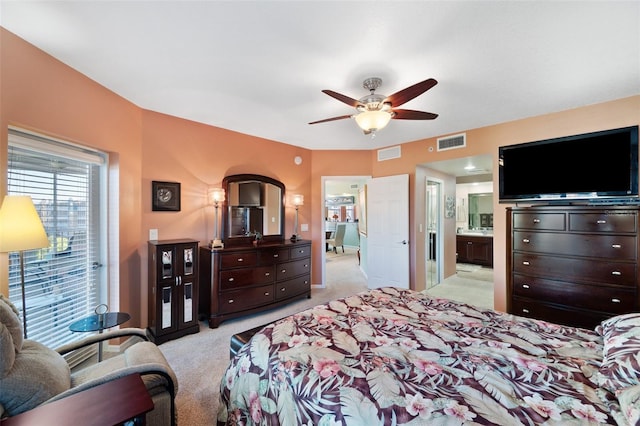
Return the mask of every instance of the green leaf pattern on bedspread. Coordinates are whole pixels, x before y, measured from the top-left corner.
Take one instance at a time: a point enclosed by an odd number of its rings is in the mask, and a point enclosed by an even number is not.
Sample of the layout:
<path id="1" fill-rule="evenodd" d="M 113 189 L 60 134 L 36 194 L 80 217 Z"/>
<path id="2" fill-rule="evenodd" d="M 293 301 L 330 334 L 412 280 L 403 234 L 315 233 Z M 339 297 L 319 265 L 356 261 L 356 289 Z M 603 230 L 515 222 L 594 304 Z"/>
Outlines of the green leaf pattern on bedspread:
<path id="1" fill-rule="evenodd" d="M 589 380 L 602 362 L 602 338 L 589 330 L 561 326 L 474 307 L 445 299 L 432 298 L 422 293 L 389 287 L 368 291 L 307 310 L 269 325 L 251 339 L 231 362 L 221 385 L 221 403 L 218 418 L 219 425 L 432 425 L 491 424 L 507 425 L 616 424 L 609 413 L 612 401 Z"/>

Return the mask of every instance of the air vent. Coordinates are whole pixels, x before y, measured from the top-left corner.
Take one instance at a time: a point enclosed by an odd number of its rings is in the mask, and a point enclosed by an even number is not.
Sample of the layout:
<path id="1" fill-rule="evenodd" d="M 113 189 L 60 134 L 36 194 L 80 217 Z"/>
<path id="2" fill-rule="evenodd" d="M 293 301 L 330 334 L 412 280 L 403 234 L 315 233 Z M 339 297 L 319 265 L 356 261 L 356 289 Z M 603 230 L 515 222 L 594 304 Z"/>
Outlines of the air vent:
<path id="1" fill-rule="evenodd" d="M 392 147 L 378 150 L 377 153 L 379 162 L 392 159 L 396 159 L 401 157 L 401 147 L 399 146 L 394 146 L 396 147 Z"/>
<path id="2" fill-rule="evenodd" d="M 442 151 L 466 147 L 466 134 L 465 133 L 461 134 L 455 135 L 440 138 L 437 139 L 437 150 Z"/>
<path id="3" fill-rule="evenodd" d="M 358 189 L 358 184 L 351 184 L 350 187 L 350 189 Z"/>

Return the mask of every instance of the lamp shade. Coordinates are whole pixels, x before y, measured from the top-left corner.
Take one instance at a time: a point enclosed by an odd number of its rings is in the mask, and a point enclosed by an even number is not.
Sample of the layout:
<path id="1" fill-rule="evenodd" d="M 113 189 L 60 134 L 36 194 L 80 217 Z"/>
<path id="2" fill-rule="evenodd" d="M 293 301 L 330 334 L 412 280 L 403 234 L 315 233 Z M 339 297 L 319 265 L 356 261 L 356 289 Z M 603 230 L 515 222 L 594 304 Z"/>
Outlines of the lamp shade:
<path id="1" fill-rule="evenodd" d="M 48 247 L 49 243 L 47 236 L 40 218 L 30 197 L 26 196 L 6 195 L 0 208 L 0 252 L 11 252 L 27 250 Z"/>
<path id="2" fill-rule="evenodd" d="M 391 114 L 388 112 L 379 110 L 377 111 L 365 111 L 360 113 L 355 116 L 355 120 L 360 128 L 365 131 L 374 131 L 383 129 L 388 124 L 391 119 Z"/>
<path id="3" fill-rule="evenodd" d="M 209 193 L 209 198 L 210 204 L 214 204 L 214 205 L 225 200 L 225 190 L 222 188 L 217 187 L 213 188 L 210 188 Z"/>
<path id="4" fill-rule="evenodd" d="M 292 204 L 295 206 L 300 206 L 304 205 L 304 196 L 300 194 L 294 194 L 292 197 Z"/>

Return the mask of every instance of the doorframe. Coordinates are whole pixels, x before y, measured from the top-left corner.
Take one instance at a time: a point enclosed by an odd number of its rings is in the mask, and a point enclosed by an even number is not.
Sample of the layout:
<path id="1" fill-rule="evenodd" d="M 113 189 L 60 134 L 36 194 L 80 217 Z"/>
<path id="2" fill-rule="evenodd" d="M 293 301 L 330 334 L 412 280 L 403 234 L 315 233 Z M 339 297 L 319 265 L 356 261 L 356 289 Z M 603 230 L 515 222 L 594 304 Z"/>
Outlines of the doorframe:
<path id="1" fill-rule="evenodd" d="M 321 176 L 321 188 L 320 219 L 321 248 L 326 247 L 326 238 L 324 226 L 325 224 L 325 210 L 326 188 L 327 181 L 345 181 L 352 182 L 356 180 L 359 181 L 366 181 L 372 177 L 370 176 L 365 176 L 356 175 L 352 176 Z M 326 288 L 326 250 L 321 250 L 321 284 L 315 287 L 320 288 Z"/>

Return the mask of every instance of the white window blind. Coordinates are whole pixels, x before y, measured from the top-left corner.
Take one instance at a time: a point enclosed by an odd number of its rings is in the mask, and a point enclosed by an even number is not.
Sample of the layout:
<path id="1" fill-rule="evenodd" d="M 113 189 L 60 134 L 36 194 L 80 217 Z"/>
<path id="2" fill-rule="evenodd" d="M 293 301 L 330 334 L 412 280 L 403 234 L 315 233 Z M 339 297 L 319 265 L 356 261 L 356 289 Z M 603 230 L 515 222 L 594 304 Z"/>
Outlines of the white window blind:
<path id="1" fill-rule="evenodd" d="M 13 195 L 30 195 L 42 221 L 49 240 L 49 247 L 37 250 L 32 250 L 24 252 L 26 308 L 28 338 L 54 348 L 88 336 L 69 331 L 69 324 L 92 313 L 106 291 L 101 269 L 103 256 L 101 252 L 102 218 L 100 205 L 105 172 L 106 155 L 74 145 L 10 129 L 8 156 L 8 194 Z M 9 298 L 22 310 L 21 291 L 18 253 L 9 253 Z"/>

